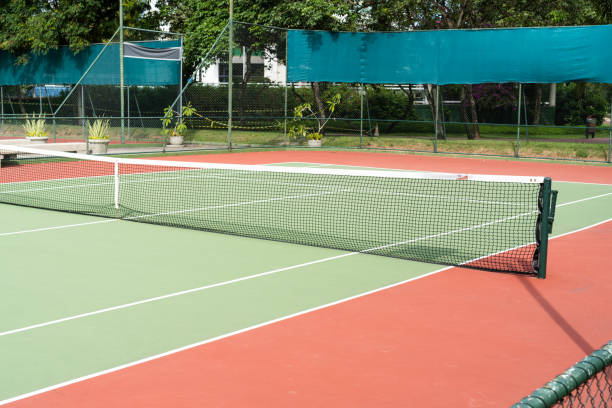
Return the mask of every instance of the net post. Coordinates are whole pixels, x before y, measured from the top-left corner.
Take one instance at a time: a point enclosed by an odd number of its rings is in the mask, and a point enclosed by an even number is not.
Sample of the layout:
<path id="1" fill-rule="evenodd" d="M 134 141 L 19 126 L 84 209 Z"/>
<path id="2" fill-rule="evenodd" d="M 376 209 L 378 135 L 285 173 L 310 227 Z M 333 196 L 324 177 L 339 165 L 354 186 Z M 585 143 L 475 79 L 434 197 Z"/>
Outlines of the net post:
<path id="1" fill-rule="evenodd" d="M 547 256 L 549 231 L 550 232 L 552 226 L 551 211 L 551 178 L 546 177 L 541 186 L 541 196 L 539 205 L 541 206 L 541 217 L 540 224 L 538 227 L 540 231 L 539 238 L 540 236 L 538 263 L 538 278 L 543 279 L 546 277 Z"/>
<path id="2" fill-rule="evenodd" d="M 232 100 L 232 92 L 233 70 L 233 0 L 230 0 L 229 32 L 228 51 L 228 138 L 227 142 L 228 144 L 228 148 L 231 152 L 232 147 L 232 143 L 231 138 L 232 134 L 232 111 L 233 107 Z"/>
<path id="3" fill-rule="evenodd" d="M 116 216 L 118 216 L 119 202 L 119 162 L 115 159 L 114 166 L 114 205 L 116 212 Z"/>
<path id="4" fill-rule="evenodd" d="M 515 151 L 515 157 L 519 158 L 519 152 L 520 134 L 521 120 L 522 88 L 522 83 L 519 83 L 519 97 L 517 113 L 518 113 L 517 129 L 517 133 Z"/>
<path id="5" fill-rule="evenodd" d="M 53 114 L 53 142 L 56 143 L 57 129 L 56 118 L 55 113 L 51 113 Z"/>

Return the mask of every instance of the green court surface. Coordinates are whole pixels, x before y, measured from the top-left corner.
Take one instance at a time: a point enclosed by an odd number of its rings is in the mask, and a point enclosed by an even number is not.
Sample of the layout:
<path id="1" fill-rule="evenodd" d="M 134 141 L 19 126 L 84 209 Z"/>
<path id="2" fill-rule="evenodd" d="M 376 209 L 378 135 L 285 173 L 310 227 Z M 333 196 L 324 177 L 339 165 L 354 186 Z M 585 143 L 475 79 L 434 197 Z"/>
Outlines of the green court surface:
<path id="1" fill-rule="evenodd" d="M 440 270 L 443 266 L 385 257 L 221 234 L 138 223 L 8 205 L 0 205 L 0 262 L 2 270 L 0 325 L 0 401 L 76 379 L 249 328 Z M 560 190 L 552 237 L 608 220 L 612 206 L 612 186 L 553 181 L 553 188 Z"/>

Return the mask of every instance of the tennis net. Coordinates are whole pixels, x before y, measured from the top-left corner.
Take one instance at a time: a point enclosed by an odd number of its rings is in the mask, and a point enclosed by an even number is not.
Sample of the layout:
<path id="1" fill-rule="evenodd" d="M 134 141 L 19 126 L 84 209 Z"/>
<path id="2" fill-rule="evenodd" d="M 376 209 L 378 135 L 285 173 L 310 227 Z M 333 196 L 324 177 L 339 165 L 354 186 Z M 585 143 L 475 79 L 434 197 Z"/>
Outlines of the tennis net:
<path id="1" fill-rule="evenodd" d="M 158 160 L 130 159 L 65 153 L 32 148 L 0 145 L 0 155 L 6 156 L 0 171 L 0 203 L 19 205 L 170 226 L 187 228 L 442 264 L 545 276 L 547 235 L 552 221 L 550 179 L 530 177 L 467 175 L 389 171 L 242 165 Z"/>

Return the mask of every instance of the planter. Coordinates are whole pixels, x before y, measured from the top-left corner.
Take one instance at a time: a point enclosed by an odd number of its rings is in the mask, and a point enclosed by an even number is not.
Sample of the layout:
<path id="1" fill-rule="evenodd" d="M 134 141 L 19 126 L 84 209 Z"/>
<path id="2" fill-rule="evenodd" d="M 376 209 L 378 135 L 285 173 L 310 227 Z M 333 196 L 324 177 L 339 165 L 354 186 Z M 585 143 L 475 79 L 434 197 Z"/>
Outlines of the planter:
<path id="1" fill-rule="evenodd" d="M 89 148 L 92 154 L 103 154 L 107 153 L 107 152 L 109 141 L 108 139 L 90 139 L 89 142 Z"/>
<path id="2" fill-rule="evenodd" d="M 37 144 L 43 144 L 47 142 L 48 138 L 47 136 L 29 136 L 25 138 L 30 142 L 28 143 Z"/>
<path id="3" fill-rule="evenodd" d="M 169 143 L 170 145 L 179 146 L 183 145 L 184 141 L 184 137 L 182 136 L 170 136 L 169 139 Z"/>
<path id="4" fill-rule="evenodd" d="M 317 140 L 313 139 L 309 139 L 307 142 L 309 147 L 321 147 L 322 145 L 322 141 L 321 139 Z"/>

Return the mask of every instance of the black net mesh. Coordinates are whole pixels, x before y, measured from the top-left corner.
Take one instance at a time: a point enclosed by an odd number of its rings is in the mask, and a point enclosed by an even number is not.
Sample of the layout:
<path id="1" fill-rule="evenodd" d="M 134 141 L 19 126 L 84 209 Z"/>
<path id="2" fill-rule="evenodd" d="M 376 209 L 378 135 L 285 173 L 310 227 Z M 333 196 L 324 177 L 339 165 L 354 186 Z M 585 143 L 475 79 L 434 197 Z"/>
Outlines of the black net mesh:
<path id="1" fill-rule="evenodd" d="M 509 182 L 502 179 L 420 174 L 418 178 L 412 173 L 400 172 L 220 165 L 191 163 L 183 164 L 84 156 L 65 154 L 55 158 L 52 153 L 32 154 L 32 150 L 7 146 L 0 148 L 6 158 L 0 171 L 0 202 L 150 223 L 203 230 L 443 264 L 534 274 L 539 210 L 538 201 L 541 185 L 536 182 Z"/>

